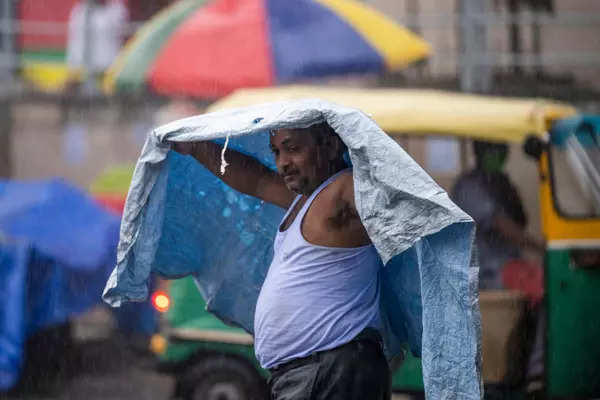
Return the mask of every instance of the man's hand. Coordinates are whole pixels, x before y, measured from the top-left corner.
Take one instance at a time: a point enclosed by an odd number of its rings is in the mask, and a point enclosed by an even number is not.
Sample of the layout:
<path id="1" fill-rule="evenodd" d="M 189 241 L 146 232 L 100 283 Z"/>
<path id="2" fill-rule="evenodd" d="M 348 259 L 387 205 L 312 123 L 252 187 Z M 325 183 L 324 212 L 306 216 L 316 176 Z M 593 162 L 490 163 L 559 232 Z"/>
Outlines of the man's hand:
<path id="1" fill-rule="evenodd" d="M 193 155 L 194 152 L 196 148 L 196 143 L 198 142 L 171 142 L 172 144 L 172 149 L 177 152 L 184 155 Z"/>
<path id="2" fill-rule="evenodd" d="M 516 245 L 524 249 L 529 249 L 543 255 L 546 249 L 546 245 L 544 241 L 534 237 L 527 233 L 524 229 L 509 218 L 503 215 L 497 215 L 494 219 L 494 226 L 502 235 L 506 239 Z"/>

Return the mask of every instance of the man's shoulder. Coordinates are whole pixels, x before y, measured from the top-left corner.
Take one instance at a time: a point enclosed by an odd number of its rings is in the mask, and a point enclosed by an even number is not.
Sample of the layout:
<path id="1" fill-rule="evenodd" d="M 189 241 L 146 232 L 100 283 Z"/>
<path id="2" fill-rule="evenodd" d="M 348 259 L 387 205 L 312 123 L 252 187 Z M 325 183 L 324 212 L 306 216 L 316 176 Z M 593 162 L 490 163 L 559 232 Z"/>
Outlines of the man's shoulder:
<path id="1" fill-rule="evenodd" d="M 353 180 L 353 175 L 352 170 L 348 169 L 341 172 L 339 176 L 335 180 L 332 185 L 336 185 L 344 186 L 350 184 L 352 184 Z"/>
<path id="2" fill-rule="evenodd" d="M 332 182 L 323 190 L 319 197 L 321 198 L 321 205 L 326 206 L 333 206 L 339 204 L 340 201 L 347 201 L 351 196 L 353 199 L 353 177 L 351 171 L 344 171 Z"/>
<path id="3" fill-rule="evenodd" d="M 349 190 L 353 188 L 353 175 L 351 170 L 343 171 L 329 186 L 330 191 L 331 189 L 332 194 L 336 194 L 340 196 L 344 194 L 344 192 Z"/>

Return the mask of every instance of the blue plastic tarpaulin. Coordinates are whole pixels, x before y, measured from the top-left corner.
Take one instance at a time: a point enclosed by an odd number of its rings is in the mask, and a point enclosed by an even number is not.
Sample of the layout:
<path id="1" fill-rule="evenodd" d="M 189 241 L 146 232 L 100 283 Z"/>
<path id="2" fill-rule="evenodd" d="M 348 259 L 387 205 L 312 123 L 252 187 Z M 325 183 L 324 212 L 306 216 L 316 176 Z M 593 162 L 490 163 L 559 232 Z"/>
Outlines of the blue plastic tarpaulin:
<path id="1" fill-rule="evenodd" d="M 25 182 L 0 180 L 0 293 L 4 294 L 0 312 L 0 390 L 10 389 L 17 381 L 23 361 L 23 347 L 27 338 L 41 329 L 64 322 L 100 302 L 102 289 L 116 258 L 116 247 L 118 239 L 119 218 L 105 211 L 84 193 L 60 180 Z"/>
<path id="2" fill-rule="evenodd" d="M 383 334 L 387 356 L 392 357 L 400 352 L 404 343 L 422 357 L 425 389 L 428 399 L 478 399 L 482 396 L 480 368 L 480 325 L 477 282 L 478 268 L 473 246 L 474 226 L 472 219 L 449 200 L 447 194 L 389 137 L 369 118 L 360 111 L 317 100 L 303 100 L 268 104 L 207 114 L 176 121 L 151 132 L 138 161 L 126 203 L 121 230 L 117 265 L 105 287 L 104 300 L 115 306 L 124 301 L 140 301 L 148 296 L 147 284 L 152 271 L 167 277 L 194 276 L 207 303 L 207 309 L 226 321 L 252 332 L 255 304 L 271 260 L 273 239 L 284 210 L 233 190 L 190 157 L 170 151 L 170 141 L 224 140 L 233 148 L 255 157 L 272 168 L 273 161 L 268 148 L 268 131 L 280 128 L 300 128 L 326 121 L 347 145 L 353 169 L 356 205 L 362 221 L 385 266 L 382 272 L 381 310 L 385 326 Z"/>

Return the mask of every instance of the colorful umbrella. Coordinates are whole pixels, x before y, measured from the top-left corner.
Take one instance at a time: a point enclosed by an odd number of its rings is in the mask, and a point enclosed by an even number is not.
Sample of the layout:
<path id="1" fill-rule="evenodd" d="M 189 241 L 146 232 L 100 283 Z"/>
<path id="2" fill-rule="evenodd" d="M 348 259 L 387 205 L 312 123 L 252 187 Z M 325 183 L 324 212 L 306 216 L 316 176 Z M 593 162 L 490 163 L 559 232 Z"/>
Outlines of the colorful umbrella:
<path id="1" fill-rule="evenodd" d="M 296 0 L 292 2 L 283 0 L 180 0 L 160 13 L 141 28 L 128 44 L 109 72 L 104 86 L 108 92 L 140 89 L 145 83 L 158 93 L 190 95 L 207 98 L 220 97 L 240 87 L 261 87 L 295 81 L 339 75 L 371 73 L 399 69 L 428 55 L 430 46 L 419 37 L 368 6 L 353 0 Z"/>

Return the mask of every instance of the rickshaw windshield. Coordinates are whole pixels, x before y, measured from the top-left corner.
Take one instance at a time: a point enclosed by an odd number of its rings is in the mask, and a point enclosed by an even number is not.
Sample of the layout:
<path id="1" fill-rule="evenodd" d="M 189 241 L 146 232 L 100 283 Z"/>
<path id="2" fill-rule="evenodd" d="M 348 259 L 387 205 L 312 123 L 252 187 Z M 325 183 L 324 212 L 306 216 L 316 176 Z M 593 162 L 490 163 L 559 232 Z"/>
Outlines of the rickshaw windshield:
<path id="1" fill-rule="evenodd" d="M 553 188 L 557 209 L 566 216 L 577 218 L 593 217 L 600 216 L 600 136 L 599 131 L 600 119 L 585 119 L 571 128 L 569 132 L 553 132 L 550 158 L 551 162 L 553 181 Z"/>

